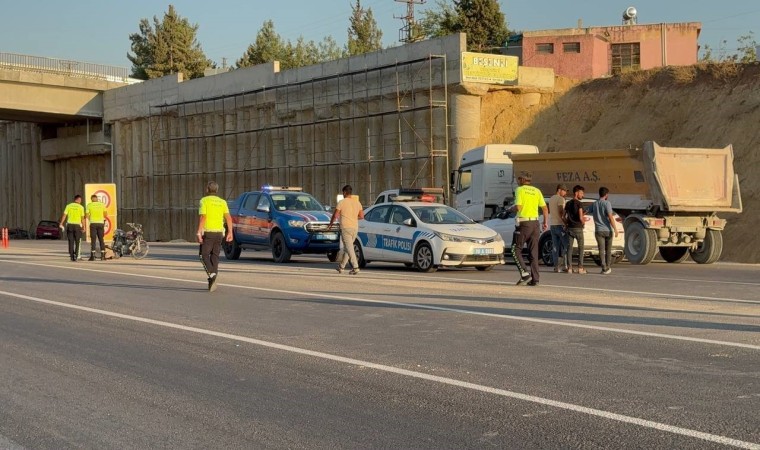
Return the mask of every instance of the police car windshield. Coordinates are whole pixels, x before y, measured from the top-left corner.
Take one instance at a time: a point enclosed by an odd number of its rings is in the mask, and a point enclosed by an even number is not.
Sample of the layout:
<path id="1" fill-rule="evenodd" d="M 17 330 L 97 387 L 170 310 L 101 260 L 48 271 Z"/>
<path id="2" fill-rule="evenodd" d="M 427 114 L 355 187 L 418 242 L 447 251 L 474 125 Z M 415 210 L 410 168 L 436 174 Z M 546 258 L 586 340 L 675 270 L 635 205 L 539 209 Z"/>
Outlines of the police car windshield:
<path id="1" fill-rule="evenodd" d="M 272 193 L 270 196 L 276 210 L 281 211 L 289 210 L 298 211 L 324 211 L 324 207 L 313 197 L 311 195 L 299 192 L 287 193 L 281 193 Z"/>
<path id="2" fill-rule="evenodd" d="M 431 224 L 467 224 L 474 222 L 468 217 L 456 210 L 447 206 L 441 205 L 431 205 L 429 206 L 419 206 L 411 207 L 412 210 L 421 222 Z"/>

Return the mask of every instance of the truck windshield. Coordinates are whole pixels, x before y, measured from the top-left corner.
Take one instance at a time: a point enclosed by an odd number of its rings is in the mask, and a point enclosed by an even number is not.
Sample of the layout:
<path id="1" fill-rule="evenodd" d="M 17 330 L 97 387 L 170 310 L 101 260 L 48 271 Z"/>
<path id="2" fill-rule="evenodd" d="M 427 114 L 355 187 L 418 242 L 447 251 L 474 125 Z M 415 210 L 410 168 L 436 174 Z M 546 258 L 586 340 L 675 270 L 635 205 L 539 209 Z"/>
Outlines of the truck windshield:
<path id="1" fill-rule="evenodd" d="M 315 198 L 308 194 L 297 192 L 292 193 L 274 193 L 270 195 L 272 201 L 276 210 L 282 211 L 286 210 L 305 211 L 324 211 L 324 208 Z"/>
<path id="2" fill-rule="evenodd" d="M 456 191 L 458 193 L 465 191 L 471 187 L 472 173 L 470 170 L 462 170 L 459 175 L 458 179 L 458 183 Z"/>
<path id="3" fill-rule="evenodd" d="M 471 219 L 458 211 L 452 208 L 442 205 L 433 205 L 429 206 L 419 206 L 411 207 L 412 210 L 421 222 L 431 224 L 465 224 L 474 223 Z"/>

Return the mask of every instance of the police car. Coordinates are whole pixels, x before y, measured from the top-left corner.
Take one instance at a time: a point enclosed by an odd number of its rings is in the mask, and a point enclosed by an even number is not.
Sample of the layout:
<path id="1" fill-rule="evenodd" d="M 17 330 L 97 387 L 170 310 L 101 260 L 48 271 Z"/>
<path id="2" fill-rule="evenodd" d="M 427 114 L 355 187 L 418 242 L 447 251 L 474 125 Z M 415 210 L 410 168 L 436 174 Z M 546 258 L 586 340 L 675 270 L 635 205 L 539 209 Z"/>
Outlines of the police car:
<path id="1" fill-rule="evenodd" d="M 265 185 L 261 190 L 243 193 L 236 200 L 228 202 L 233 224 L 233 241 L 222 244 L 226 258 L 232 260 L 239 259 L 242 249 L 271 250 L 273 260 L 278 263 L 287 263 L 293 254 L 326 254 L 330 261 L 334 261 L 339 249 L 339 241 L 338 224 L 328 229 L 331 216 L 315 198 L 298 187 L 274 186 Z"/>
<path id="2" fill-rule="evenodd" d="M 400 195 L 391 202 L 376 204 L 366 210 L 364 219 L 360 220 L 358 237 L 354 245 L 360 267 L 364 267 L 367 263 L 374 261 L 399 262 L 423 272 L 434 272 L 440 267 L 473 267 L 482 271 L 490 270 L 496 265 L 504 263 L 504 249 L 502 237 L 490 229 L 474 222 L 463 214 L 443 204 L 419 201 L 421 198 L 406 198 Z"/>

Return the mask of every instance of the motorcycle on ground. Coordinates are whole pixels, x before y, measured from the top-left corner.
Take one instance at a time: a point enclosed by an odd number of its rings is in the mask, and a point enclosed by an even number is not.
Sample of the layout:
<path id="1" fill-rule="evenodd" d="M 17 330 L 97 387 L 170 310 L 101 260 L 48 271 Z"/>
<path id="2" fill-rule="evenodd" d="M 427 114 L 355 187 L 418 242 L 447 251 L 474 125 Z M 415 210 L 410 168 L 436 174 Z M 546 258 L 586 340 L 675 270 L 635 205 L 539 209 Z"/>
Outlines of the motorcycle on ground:
<path id="1" fill-rule="evenodd" d="M 129 231 L 125 231 L 121 229 L 116 229 L 111 247 L 114 253 L 114 258 L 118 258 L 122 256 L 130 255 L 136 259 L 143 259 L 149 253 L 149 246 L 143 235 L 142 225 L 137 223 L 126 223 L 133 230 Z"/>

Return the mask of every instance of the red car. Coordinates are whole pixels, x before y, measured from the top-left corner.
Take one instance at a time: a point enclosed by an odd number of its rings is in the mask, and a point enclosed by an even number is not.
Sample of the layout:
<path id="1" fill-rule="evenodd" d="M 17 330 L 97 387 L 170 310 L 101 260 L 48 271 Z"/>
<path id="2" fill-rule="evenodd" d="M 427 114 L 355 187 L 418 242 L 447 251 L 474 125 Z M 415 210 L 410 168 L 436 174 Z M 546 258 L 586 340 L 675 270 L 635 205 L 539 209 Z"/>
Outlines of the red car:
<path id="1" fill-rule="evenodd" d="M 36 239 L 61 239 L 61 232 L 59 226 L 59 222 L 55 221 L 45 220 L 41 220 L 37 226 L 35 234 Z"/>

